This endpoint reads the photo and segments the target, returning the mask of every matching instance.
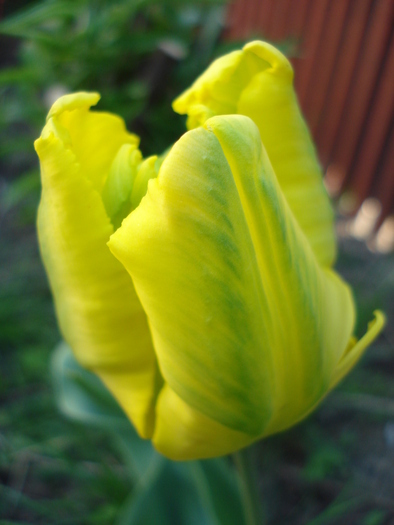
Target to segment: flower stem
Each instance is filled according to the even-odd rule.
[[[251,447],[233,453],[233,458],[239,474],[244,510],[246,525],[264,525],[266,521],[263,512],[257,486],[257,473],[253,456],[253,451]]]

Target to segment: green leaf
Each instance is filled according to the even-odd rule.
[[[244,523],[244,519],[241,496],[236,471],[225,457],[186,463],[193,476],[195,484],[201,500],[205,509],[208,510],[218,518],[218,523],[225,525],[240,525]]]
[[[56,348],[52,360],[52,371],[54,382],[55,391],[59,408],[67,416],[80,422],[106,427],[116,427],[123,426],[127,423],[127,419],[117,403],[106,389],[99,378],[95,375],[82,368],[75,359],[70,348],[66,343],[62,342]]]
[[[223,458],[200,462],[181,462],[177,463],[168,461],[159,463],[155,472],[156,477],[147,490],[140,490],[131,496],[124,506],[118,525],[182,525],[241,525],[245,523],[243,518],[239,495],[236,491],[235,485],[229,490],[231,483],[229,479],[234,481],[234,474],[227,470]]]
[[[36,69],[30,66],[20,66],[18,67],[11,67],[0,71],[0,86],[4,86],[6,87],[12,84],[20,84],[32,82],[36,82],[39,78]]]
[[[56,347],[52,359],[52,373],[56,397],[59,408],[66,416],[81,423],[100,427],[107,430],[113,434],[123,455],[125,462],[134,475],[134,479],[146,486],[146,481],[141,481],[149,470],[152,462],[157,461],[158,454],[153,448],[150,442],[140,438],[118,404],[97,376],[81,367],[75,359],[70,348],[66,343],[62,342]]]
[[[68,417],[82,423],[104,428],[113,434],[137,485],[125,504],[117,525],[195,525],[244,525],[241,499],[235,471],[226,459],[220,458],[210,460],[187,462],[172,462],[155,451],[150,442],[139,437],[117,403],[98,377],[80,366],[75,359],[69,346],[62,341],[55,349],[52,360],[52,372],[56,396],[59,408]]]

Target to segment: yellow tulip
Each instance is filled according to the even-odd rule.
[[[350,369],[383,327],[384,315],[377,311],[367,333],[358,341],[354,338],[355,308],[350,289],[332,269],[335,253],[333,215],[311,139],[299,111],[292,86],[292,70],[286,58],[268,43],[254,42],[218,60],[173,104],[176,111],[188,114],[188,130],[163,159],[142,159],[136,137],[126,132],[123,122],[113,115],[88,111],[98,100],[98,94],[79,93],[59,98],[49,113],[46,126],[35,145],[40,158],[43,188],[38,218],[40,247],[53,292],[61,331],[82,365],[97,373],[122,406],[142,437],[151,439],[158,450],[172,459],[206,458],[230,453],[263,437],[289,427],[307,415]]]

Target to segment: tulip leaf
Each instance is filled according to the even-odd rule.
[[[242,525],[244,521],[241,498],[236,472],[225,458],[216,458],[208,460],[203,460],[185,463],[191,471],[193,476],[198,493],[205,507],[210,509],[218,518],[220,523],[228,525]]]
[[[193,483],[185,476],[181,465],[166,463],[156,480],[148,490],[142,490],[132,497],[125,507],[123,515],[117,525],[144,525],[148,523],[152,525],[180,525],[184,524],[193,525],[219,525],[219,521],[212,521],[198,499]]]
[[[163,456],[156,452],[149,440],[141,439],[135,431],[133,426],[129,424],[129,427],[125,426],[117,431],[114,435],[119,449],[127,465],[130,469],[135,479],[141,487],[149,487],[162,461],[167,462],[168,460]]]
[[[58,406],[64,415],[81,423],[101,427],[112,432],[127,464],[131,469],[135,477],[139,482],[151,467],[151,463],[161,456],[154,450],[150,442],[140,438],[118,404],[98,377],[94,374],[82,368],[75,359],[70,348],[66,343],[62,342],[55,349],[52,360],[52,372]]]
[[[52,372],[58,406],[65,416],[82,423],[100,427],[113,433],[125,461],[133,476],[136,486],[123,508],[117,525],[142,525],[146,523],[153,525],[179,524],[202,525],[243,525],[242,505],[235,471],[225,459],[219,458],[211,460],[187,462],[172,462],[154,450],[150,441],[139,437],[119,406],[99,378],[94,374],[82,368],[75,359],[69,346],[63,341],[55,349],[52,360]]]
[[[172,462],[164,460],[159,464],[155,473],[156,477],[147,490],[141,489],[131,495],[124,507],[118,525],[143,525],[147,523],[151,525],[244,525],[240,498],[235,481],[235,475],[223,459],[205,461],[187,462]]]
[[[70,348],[66,343],[62,342],[56,348],[52,360],[52,370],[57,398],[59,408],[65,415],[75,420],[100,426],[113,425],[124,425],[127,421],[119,406],[97,376],[82,368],[75,359]]]

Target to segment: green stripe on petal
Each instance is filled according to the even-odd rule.
[[[307,240],[289,208],[261,143],[259,131],[249,118],[238,116],[210,118],[204,128],[198,128],[184,135],[175,145],[162,165],[157,179],[149,182],[147,195],[111,237],[110,249],[130,273],[149,321],[161,372],[168,385],[182,401],[205,416],[235,431],[257,437],[269,427],[273,433],[285,420],[287,427],[316,402],[328,388],[332,372],[348,343],[354,325],[354,307],[348,287],[333,272],[320,269]]]
[[[353,329],[355,314],[353,301],[349,287],[334,272],[320,267],[305,236],[299,227],[278,184],[266,153],[262,147],[255,127],[248,118],[230,116],[210,119],[205,126],[213,132],[219,140],[232,172],[247,221],[270,310],[274,315],[276,327],[270,327],[275,373],[277,379],[274,396],[276,403],[274,415],[263,434],[275,432],[282,425],[298,419],[301,414],[326,392],[332,371],[347,345]]]
[[[227,114],[237,114],[249,116],[259,128],[261,138],[277,177],[282,190],[294,215],[307,237],[319,262],[327,266],[332,265],[336,254],[336,248],[332,209],[322,181],[322,173],[310,135],[300,112],[293,86],[293,73],[290,63],[282,53],[266,42],[255,41],[248,44],[240,51],[234,52],[215,61],[189,89],[174,101],[173,108],[179,113],[189,115],[188,127],[192,128],[203,124],[206,119],[214,115]]]

